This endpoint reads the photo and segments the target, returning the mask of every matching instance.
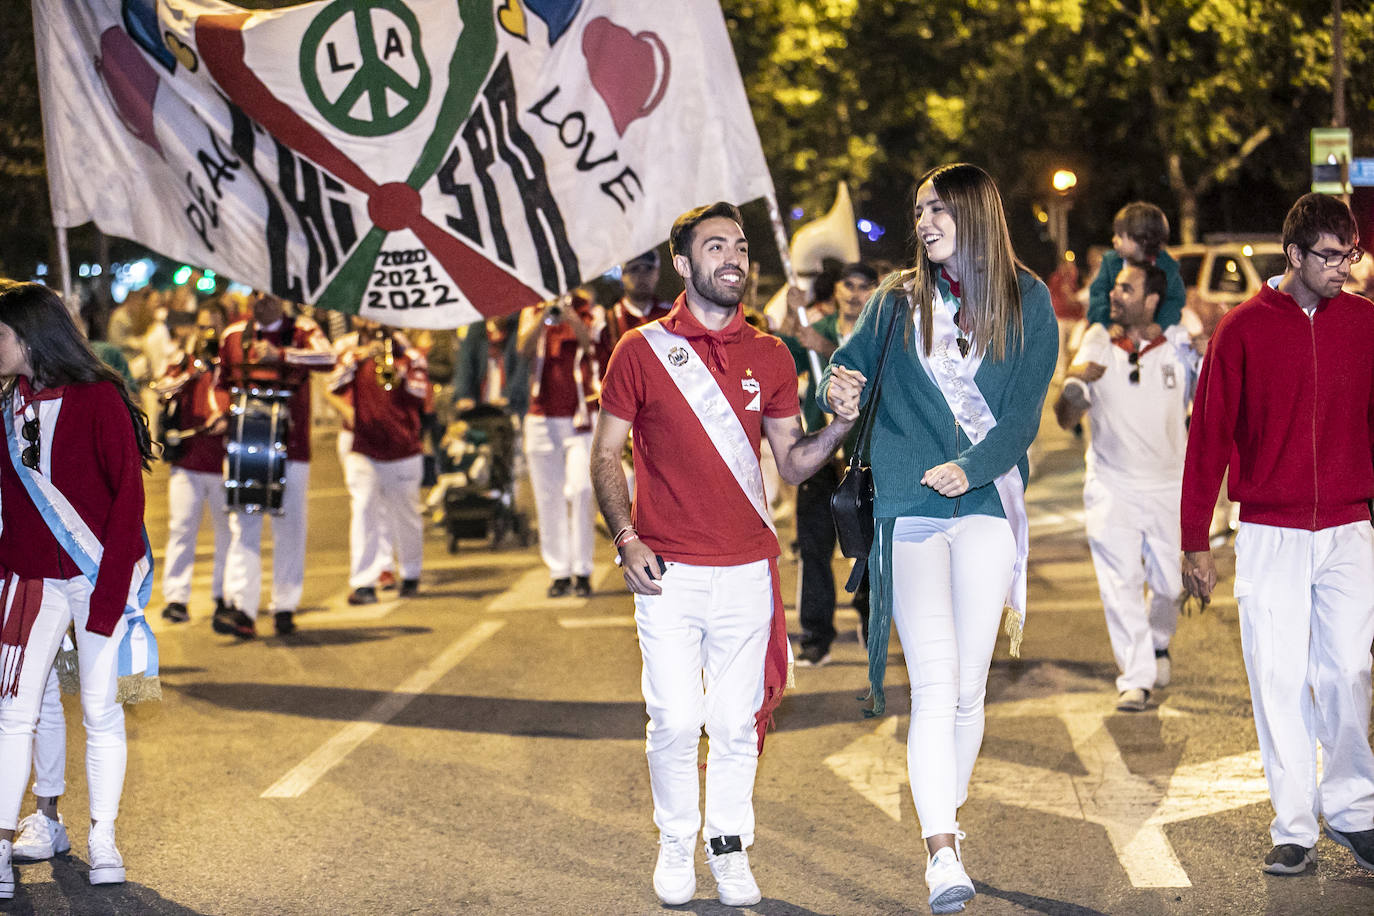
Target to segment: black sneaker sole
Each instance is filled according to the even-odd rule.
[[[1374,871],[1374,864],[1362,857],[1355,849],[1351,842],[1339,831],[1325,824],[1325,833],[1330,839],[1349,850],[1356,863],[1361,867],[1369,871]]]

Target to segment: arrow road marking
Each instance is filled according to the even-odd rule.
[[[1192,885],[1163,830],[1164,825],[1268,801],[1268,793],[1257,751],[1185,765],[1172,772],[1166,785],[1131,772],[1104,723],[1112,708],[1112,697],[1099,692],[1062,694],[989,706],[988,718],[1054,715],[1066,725],[1075,753],[1088,773],[1077,777],[1050,769],[985,757],[976,764],[970,795],[1062,817],[1080,819],[1103,827],[1126,874],[1134,887],[1188,887]],[[897,738],[897,718],[891,715],[870,734],[860,738],[824,761],[833,771],[894,821],[901,821],[907,778],[905,741]],[[1185,715],[1165,707],[1158,711],[1163,718]]]

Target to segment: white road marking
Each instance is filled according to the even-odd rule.
[[[438,680],[505,625],[503,621],[487,620],[479,623],[453,643],[431,662],[377,702],[354,722],[343,728],[263,793],[262,798],[297,798],[311,788],[321,777],[396,716]]]
[[[551,610],[581,610],[587,606],[589,599],[570,595],[558,598],[548,598],[546,592],[551,581],[547,569],[542,565],[525,572],[492,601],[485,609],[489,612],[500,613]],[[593,568],[592,582],[602,582],[613,568],[605,563]]]
[[[621,617],[598,616],[594,617],[571,617],[559,618],[558,622],[560,626],[570,629],[612,628],[629,628],[633,629],[636,625],[633,616]]]
[[[1067,693],[988,706],[988,718],[1056,715],[1066,726],[1075,752],[1088,773],[1079,776],[984,756],[978,761],[969,795],[1063,817],[1081,819],[1103,827],[1127,876],[1134,887],[1188,887],[1192,885],[1163,830],[1164,825],[1261,803],[1269,798],[1257,751],[1183,765],[1171,774],[1167,784],[1131,773],[1104,722],[1114,709],[1110,693]],[[893,820],[901,821],[907,780],[905,741],[897,739],[897,717],[889,716],[874,730],[825,760],[826,765]],[[1163,706],[1157,713],[1165,719],[1185,714]]]

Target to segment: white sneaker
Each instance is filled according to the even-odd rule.
[[[8,840],[0,840],[0,899],[8,900],[14,898],[16,885],[14,872],[12,866],[12,842]]]
[[[50,819],[40,811],[21,820],[13,843],[13,859],[20,861],[37,861],[49,859],[55,855],[68,852],[70,848],[69,836],[60,814],[57,820]]]
[[[115,845],[113,821],[102,821],[91,828],[88,840],[88,849],[90,857],[90,867],[89,880],[92,885],[124,883],[126,876],[126,872],[122,858]]]
[[[1156,662],[1157,672],[1155,682],[1155,686],[1158,688],[1168,687],[1171,679],[1171,660],[1167,649],[1156,651]]]
[[[719,901],[724,905],[738,907],[755,905],[761,901],[761,892],[751,872],[747,852],[742,850],[721,855],[710,855],[708,859],[710,867],[717,884]]]
[[[1116,705],[1116,710],[1127,712],[1142,712],[1147,709],[1150,692],[1142,688],[1130,688],[1120,692]]]
[[[695,894],[696,878],[694,860],[695,836],[678,838],[661,836],[659,854],[653,878],[654,889],[661,902],[667,905],[679,905],[690,901]]]
[[[966,902],[975,896],[976,891],[963,866],[955,848],[945,846],[928,859],[925,876],[929,891],[929,904],[933,914],[957,913],[963,910]]]

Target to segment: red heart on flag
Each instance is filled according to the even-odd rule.
[[[646,31],[635,34],[602,16],[589,22],[583,34],[582,47],[592,86],[606,103],[618,134],[622,136],[632,122],[651,113],[661,101],[668,87],[670,72],[670,58],[665,44],[656,33]]]

